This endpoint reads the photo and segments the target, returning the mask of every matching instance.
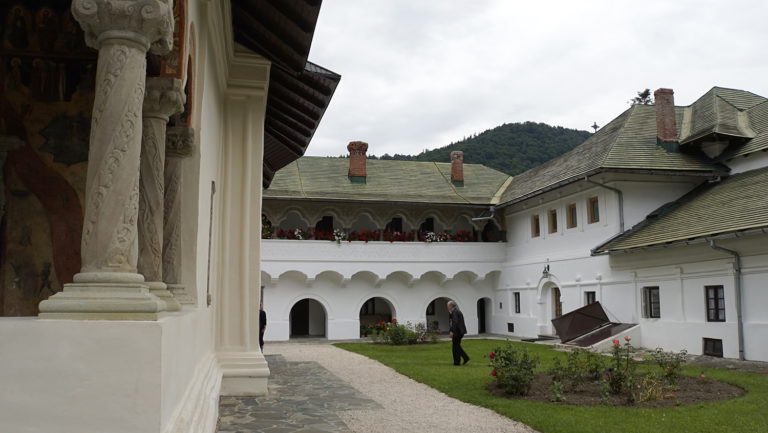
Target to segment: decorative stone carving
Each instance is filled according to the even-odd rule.
[[[40,317],[51,318],[153,320],[166,308],[166,303],[150,293],[142,275],[137,273],[138,247],[137,231],[139,200],[139,164],[142,129],[142,108],[145,92],[146,54],[151,45],[154,52],[170,50],[173,25],[170,0],[73,0],[71,10],[73,16],[83,27],[87,44],[99,50],[90,140],[89,159],[85,196],[86,201],[82,240],[82,267],[73,284],[65,285],[64,290],[40,304]]]
[[[168,290],[163,280],[163,261],[162,252],[164,240],[163,226],[164,216],[164,180],[166,125],[170,116],[183,111],[185,97],[180,79],[163,77],[149,77],[147,81],[143,108],[143,126],[140,168],[140,200],[138,224],[139,240],[138,272],[144,275],[152,292],[166,302],[169,311],[178,311],[181,307]]]
[[[86,44],[91,47],[100,50],[104,40],[117,38],[122,39],[130,39],[139,44],[145,45],[144,52],[151,48],[153,54],[164,54],[169,52],[174,44],[172,38],[174,21],[171,0],[73,0],[71,10],[74,17],[80,24],[84,31]]]
[[[162,255],[163,279],[174,296],[181,304],[195,303],[195,299],[181,283],[181,231],[182,227],[181,208],[181,195],[182,181],[181,177],[182,159],[191,155],[194,148],[194,129],[187,127],[168,127],[166,134],[166,155],[164,176],[165,180],[165,202],[163,226],[163,246]]]

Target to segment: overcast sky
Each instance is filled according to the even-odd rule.
[[[306,154],[338,156],[347,153],[346,143],[357,140],[369,142],[369,154],[412,154],[438,147],[504,123],[531,121],[586,130],[594,123],[603,126],[629,107],[628,102],[641,89],[673,88],[676,105],[689,105],[713,86],[744,89],[768,98],[768,0],[608,0],[604,1],[486,0],[325,0],[322,5],[309,60],[340,74],[342,79]]]

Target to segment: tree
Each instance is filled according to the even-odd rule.
[[[650,89],[646,88],[645,90],[637,92],[637,96],[629,101],[630,105],[653,105],[653,99],[651,95]]]

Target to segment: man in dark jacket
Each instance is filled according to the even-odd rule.
[[[461,341],[464,335],[467,333],[463,315],[461,311],[457,307],[455,302],[451,300],[447,304],[447,308],[449,312],[449,335],[452,339],[452,348],[454,363],[454,365],[461,365],[459,360],[463,359],[463,364],[466,364],[470,359],[461,346]]]
[[[264,334],[266,330],[267,322],[267,317],[265,312],[263,309],[263,300],[260,304],[259,319],[259,329],[260,327],[259,339],[260,349],[263,354],[264,338]]]

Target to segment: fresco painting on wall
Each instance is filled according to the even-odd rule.
[[[69,1],[43,1],[38,0],[0,6],[2,45],[0,53],[0,137],[20,144],[0,151],[5,152],[0,179],[5,198],[0,216],[0,316],[22,316],[37,315],[39,302],[62,289],[63,284],[69,283],[80,268],[80,243],[90,127],[97,53],[85,46],[82,31],[69,12]]]

